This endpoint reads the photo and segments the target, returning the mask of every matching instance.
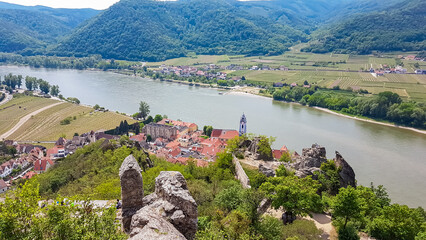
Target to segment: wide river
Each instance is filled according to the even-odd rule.
[[[150,106],[152,115],[165,114],[170,118],[197,123],[201,127],[209,124],[217,128],[225,128],[238,129],[240,115],[246,114],[248,132],[277,137],[273,147],[279,148],[283,145],[300,153],[302,148],[310,147],[313,142],[326,147],[328,158],[333,158],[335,150],[339,151],[355,170],[358,183],[369,187],[371,181],[376,185],[385,185],[393,201],[413,207],[421,206],[426,208],[426,135],[407,130],[370,123],[338,116],[315,109],[294,104],[273,101],[269,99],[248,94],[228,93],[219,96],[218,90],[151,80],[105,72],[89,71],[35,69],[27,67],[0,66],[0,75],[3,76],[9,73],[33,76],[46,80],[52,84],[59,85],[61,93],[66,97],[78,97],[83,104],[93,105],[98,104],[111,110],[131,114],[137,112],[140,101],[146,101]]]

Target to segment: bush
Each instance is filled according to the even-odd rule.
[[[66,125],[70,124],[73,119],[72,117],[68,117],[60,121],[60,125]]]
[[[338,239],[341,240],[359,240],[360,238],[357,233],[357,231],[354,227],[350,226],[345,227],[347,228],[339,228],[338,233]]]
[[[318,240],[322,239],[319,237],[322,233],[322,231],[316,228],[316,227],[313,221],[305,220],[296,220],[291,224],[286,225],[282,228],[283,230],[283,239],[287,239],[291,237],[297,237],[298,239],[305,240]]]
[[[283,233],[282,229],[283,227],[283,223],[279,220],[271,216],[266,216],[261,219],[261,220],[258,227],[258,232],[267,240],[278,240],[283,239]]]

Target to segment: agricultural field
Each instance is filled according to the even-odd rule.
[[[75,133],[81,134],[92,130],[96,131],[101,129],[108,130],[117,126],[122,120],[127,120],[129,124],[136,122],[129,117],[111,112],[94,112],[93,108],[67,103],[62,103],[33,116],[8,138],[11,139],[23,141],[56,141],[60,136],[64,136],[67,138],[72,138]],[[69,124],[61,125],[61,121],[69,117],[71,120]],[[39,98],[31,97],[26,97],[35,101]],[[0,118],[4,118],[4,113],[0,112]],[[55,103],[55,100],[50,100],[50,104]],[[19,117],[15,117],[14,118],[19,119]]]
[[[47,106],[52,104],[56,102],[55,100],[44,98],[40,98],[25,96],[18,96],[13,97],[12,101],[0,106],[0,133],[4,133],[10,129],[19,122],[20,118],[30,113]]]

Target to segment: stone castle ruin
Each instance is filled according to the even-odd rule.
[[[190,194],[188,190],[186,181],[181,173],[174,171],[162,171],[155,181],[155,192],[147,196],[144,196],[143,185],[141,170],[135,158],[131,155],[124,160],[119,172],[122,190],[122,226],[124,231],[129,234],[131,240],[154,239],[168,240],[170,239],[177,240],[194,239],[197,228],[197,219],[198,215],[196,202]]]

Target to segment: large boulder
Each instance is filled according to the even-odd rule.
[[[326,149],[316,144],[313,144],[311,148],[304,148],[302,151],[302,155],[297,157],[295,163],[294,162],[293,167],[297,170],[311,168],[320,168],[321,164],[327,161],[326,154]]]
[[[259,172],[263,174],[267,177],[273,177],[275,176],[275,172],[272,168],[268,168],[268,167],[262,164],[259,164]]]
[[[253,160],[260,160],[269,161],[273,161],[274,159],[273,160],[272,150],[270,146],[267,146],[268,150],[267,148],[266,151],[261,151],[259,150],[260,146],[258,145],[262,144],[260,142],[262,138],[258,137],[255,137],[250,143],[250,144],[247,149],[247,153],[251,156]]]
[[[348,164],[338,151],[335,152],[336,155],[337,156],[333,159],[337,167],[341,169],[340,173],[339,171],[340,180],[340,186],[345,188],[350,185],[351,186],[356,187],[356,184],[355,173],[351,166]]]
[[[133,216],[131,227],[132,231],[130,232],[131,240],[145,240],[149,239],[168,240],[186,240],[182,233],[181,233],[168,221],[163,217],[161,213],[162,209],[149,206],[145,206],[145,207],[139,210],[137,214]]]
[[[120,170],[120,176],[122,191],[122,219],[123,229],[130,234],[131,239],[154,239],[173,240],[194,239],[197,228],[197,219],[198,215],[196,202],[189,193],[186,181],[181,173],[177,172],[167,172],[163,171],[156,179],[155,186],[155,192],[143,198],[143,185],[140,167],[134,157],[131,155],[124,160]]]
[[[122,194],[121,192],[122,202],[122,222],[123,228],[126,233],[130,232],[130,228],[132,216],[141,208],[143,207],[143,199],[144,195],[143,188],[143,182],[141,173],[141,169],[133,155],[129,155],[123,162],[120,168],[119,173],[121,184]]]
[[[159,199],[167,202],[174,206],[172,207],[174,208],[166,209],[165,214],[171,223],[188,239],[193,239],[197,230],[197,218],[198,216],[197,205],[195,201],[188,191],[186,180],[180,172],[174,171],[170,171],[166,172],[164,171],[156,178],[155,189],[155,193]],[[150,205],[155,205],[155,201],[154,203]]]

